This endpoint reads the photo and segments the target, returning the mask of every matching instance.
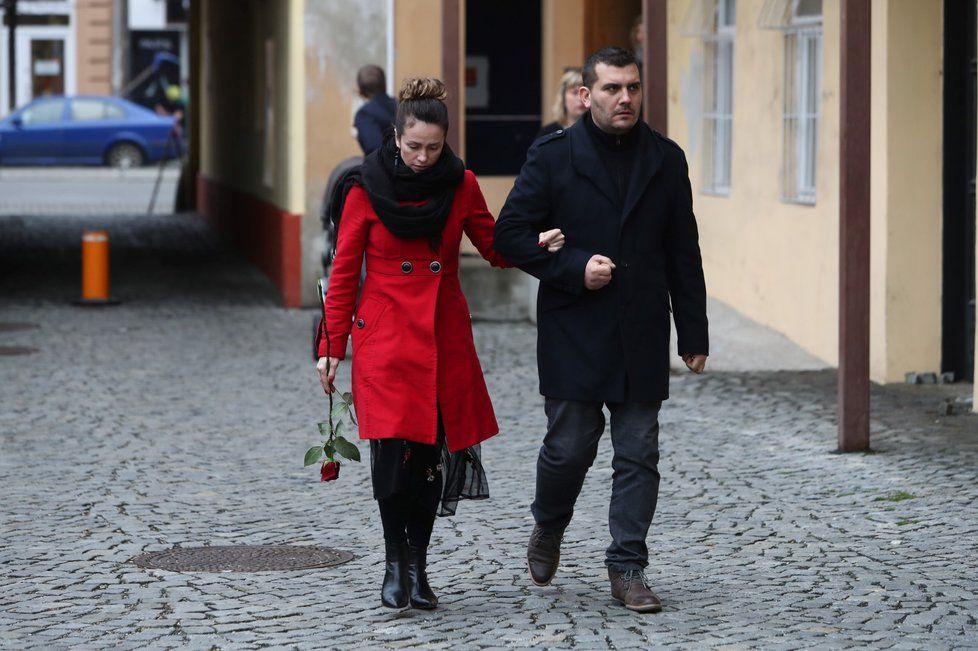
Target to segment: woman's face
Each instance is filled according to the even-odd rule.
[[[402,133],[396,133],[395,142],[399,149],[401,158],[406,165],[415,172],[421,172],[435,164],[441,155],[444,146],[446,134],[444,129],[440,125],[418,121],[408,122]]]
[[[581,116],[585,112],[586,108],[580,96],[579,87],[574,85],[569,85],[564,92],[564,104],[568,122],[568,126],[578,120]]]

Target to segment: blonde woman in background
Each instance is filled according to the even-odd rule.
[[[584,85],[580,68],[567,68],[561,78],[552,109],[552,116],[554,121],[542,127],[535,137],[535,141],[541,137],[569,127],[577,121],[586,109],[578,91]]]

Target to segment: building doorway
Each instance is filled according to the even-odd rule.
[[[942,311],[942,371],[954,373],[956,380],[974,381],[975,327],[976,158],[976,2],[944,2],[944,59],[945,63],[944,112],[943,290]]]

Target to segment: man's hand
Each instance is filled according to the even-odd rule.
[[[687,353],[681,357],[691,372],[698,374],[704,373],[707,357],[706,355]]]
[[[321,384],[327,394],[335,391],[333,384],[337,370],[341,360],[334,357],[320,357],[317,363],[317,369],[319,373]]]
[[[596,254],[591,257],[586,266],[584,282],[587,289],[592,290],[600,289],[609,283],[612,277],[612,272],[616,267],[612,260],[602,255]]]

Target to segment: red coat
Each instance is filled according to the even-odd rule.
[[[494,222],[474,175],[467,170],[457,192],[442,235],[441,251],[434,255],[426,238],[398,239],[381,223],[363,189],[355,186],[348,194],[341,219],[336,254],[326,296],[326,323],[331,355],[344,359],[351,330],[353,342],[352,390],[361,439],[399,438],[434,445],[437,434],[436,404],[440,406],[449,450],[458,451],[498,434],[498,428],[473,340],[469,310],[458,280],[459,248],[463,230],[485,259],[498,268],[511,266],[492,249]],[[359,303],[355,305],[364,254],[367,272]],[[319,356],[326,356],[326,339],[320,345]]]

